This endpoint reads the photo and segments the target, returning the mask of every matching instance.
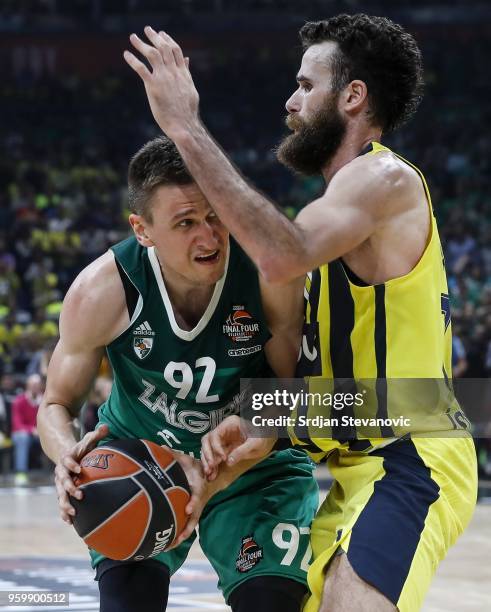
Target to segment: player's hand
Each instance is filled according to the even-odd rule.
[[[246,421],[239,416],[233,415],[228,417],[214,429],[205,435],[202,440],[201,458],[205,475],[209,481],[213,481],[217,476],[220,463],[225,462],[228,466],[232,466],[242,461],[266,457],[272,450],[277,438],[258,438],[248,437]]]
[[[73,477],[81,472],[80,461],[85,455],[97,446],[98,442],[109,435],[109,429],[107,425],[102,425],[94,431],[88,433],[77,443],[61,455],[58,462],[55,467],[55,484],[57,492],[59,508],[62,520],[69,524],[72,524],[72,518],[75,514],[75,510],[69,500],[69,494],[79,500],[83,497],[82,491],[76,487],[73,481]]]
[[[189,63],[188,58],[184,58],[181,48],[170,36],[163,32],[158,33],[147,25],[144,31],[150,45],[135,34],[131,34],[130,41],[132,45],[150,64],[151,72],[147,67],[135,54],[129,51],[124,51],[124,59],[129,65],[142,79],[153,116],[160,127],[172,140],[176,140],[179,134],[191,130],[198,120],[199,95],[194,85],[189,69]]]
[[[185,509],[185,511],[188,516],[188,520],[184,529],[174,541],[171,547],[165,550],[169,550],[178,546],[192,534],[197,525],[202,512],[207,503],[215,492],[212,485],[208,483],[204,475],[201,462],[187,455],[175,451],[171,451],[174,457],[184,470],[191,489],[192,496]]]

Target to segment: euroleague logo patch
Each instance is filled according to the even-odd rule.
[[[258,564],[263,558],[263,548],[256,543],[253,536],[252,535],[242,538],[242,544],[236,562],[236,570],[241,573],[244,573],[250,570]]]
[[[260,332],[259,323],[255,321],[253,316],[246,310],[243,305],[236,305],[232,307],[232,312],[228,317],[223,327],[223,333],[230,338],[233,342],[247,342],[256,336]]]

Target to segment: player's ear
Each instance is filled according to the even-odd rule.
[[[141,245],[145,247],[150,247],[154,245],[153,241],[151,239],[147,234],[146,227],[147,223],[143,217],[134,213],[129,215],[129,222],[132,228],[136,238]]]
[[[368,91],[366,83],[361,80],[352,80],[347,86],[342,93],[344,110],[348,113],[357,113],[363,108],[364,104],[368,97]]]

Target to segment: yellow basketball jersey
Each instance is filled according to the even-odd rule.
[[[297,370],[297,377],[308,377],[311,392],[322,379],[373,379],[379,385],[390,379],[438,379],[451,390],[451,354],[452,346],[449,298],[442,248],[426,182],[421,172],[406,160],[397,156],[417,172],[424,186],[431,217],[430,235],[422,257],[408,274],[377,285],[367,285],[357,279],[340,258],[322,266],[308,275],[305,286],[305,319],[301,355]],[[392,435],[390,428],[381,433],[380,439],[371,437],[360,442],[358,435],[350,436],[350,440],[337,439],[335,430],[326,439],[312,435],[308,426],[302,428],[298,424],[289,431],[293,442],[306,449],[317,461],[335,448],[342,446],[365,451],[387,441]],[[458,405],[453,398],[451,411],[447,408],[447,419],[440,410],[436,423],[419,423],[419,429],[437,430],[457,428],[464,426],[448,416],[458,411]],[[390,387],[377,409],[379,416],[394,414],[397,393],[390,394]],[[372,155],[390,149],[374,141],[368,154]],[[315,410],[310,406],[305,409],[310,414],[326,414],[322,407]]]

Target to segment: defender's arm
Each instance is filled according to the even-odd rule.
[[[306,207],[292,224],[273,203],[248,184],[207,132],[199,117],[198,110],[199,98],[179,45],[164,32],[159,34],[147,26],[145,33],[152,44],[147,44],[134,34],[130,38],[133,45],[150,63],[152,72],[130,52],[125,52],[125,59],[143,80],[152,112],[159,126],[176,144],[187,166],[200,188],[223,222],[255,263],[268,282],[286,283],[325,263],[340,257],[363,243],[393,213],[391,207],[397,198],[400,175],[396,165],[383,156],[363,156],[355,159],[338,171],[322,197]]]
[[[260,276],[260,284],[263,308],[272,337],[265,346],[265,351],[268,362],[278,378],[290,378],[294,376],[296,365],[298,358],[304,314],[303,309],[303,293],[305,277],[302,276],[285,285],[273,285]]]

